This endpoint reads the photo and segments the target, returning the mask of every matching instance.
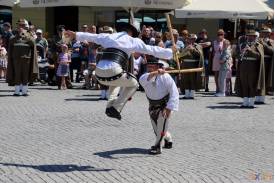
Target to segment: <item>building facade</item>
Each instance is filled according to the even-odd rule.
[[[47,32],[49,36],[55,34],[55,30],[56,26],[61,24],[66,26],[66,29],[74,30],[74,31],[78,30],[84,23],[89,25],[94,24],[98,26],[108,25],[114,27],[116,23],[121,22],[125,22],[129,21],[129,13],[125,9],[121,8],[93,7],[80,7],[76,6],[56,7],[34,8],[22,8],[18,6],[14,6],[12,9],[12,22],[14,27],[17,20],[22,17],[28,20],[38,28],[40,28]],[[220,25],[220,20],[214,19],[180,19],[172,18],[172,23],[175,28],[179,29],[179,31],[185,27],[192,33],[196,33],[203,28],[207,29],[210,37],[215,37],[216,31]],[[166,21],[164,11],[160,10],[141,10],[137,12],[136,11],[135,16],[136,20],[142,25],[152,26],[155,29],[159,31],[166,31],[167,29]]]

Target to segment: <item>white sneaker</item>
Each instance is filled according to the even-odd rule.
[[[225,97],[225,93],[216,93],[215,96],[218,97]]]

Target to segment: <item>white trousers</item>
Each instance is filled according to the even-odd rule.
[[[132,97],[136,91],[138,87],[138,83],[137,79],[131,76],[130,75],[129,77],[127,73],[124,73],[121,77],[115,80],[111,81],[99,81],[100,83],[104,85],[109,86],[109,97],[107,105],[107,108],[113,106],[117,111],[121,112],[126,103],[127,103],[128,99]],[[97,67],[95,71],[96,75],[100,77],[104,77],[106,78],[115,76],[123,72],[122,68],[120,67],[116,67],[108,69],[102,69]],[[119,92],[119,97],[118,95]]]
[[[159,146],[160,144],[160,148],[162,147],[164,143],[164,139],[170,142],[172,142],[172,138],[170,132],[168,130],[169,118],[165,119],[162,114],[162,110],[159,114],[157,121],[156,123],[151,117],[151,121],[153,128],[154,132],[156,136],[155,146]]]

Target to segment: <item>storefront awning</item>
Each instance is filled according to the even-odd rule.
[[[19,1],[17,0],[0,0],[0,6],[7,6],[11,7],[14,6],[15,3]]]
[[[180,9],[175,9],[175,14],[176,18],[204,18],[225,19],[263,19],[270,18],[274,16],[274,10],[269,7],[265,4],[263,0],[193,0],[192,4],[191,4]]]
[[[45,7],[66,6],[89,6],[110,7],[124,7],[122,8],[128,7],[143,8],[164,9],[174,9],[182,7],[190,3],[192,1],[190,0],[21,0],[20,2],[20,6],[23,7]]]

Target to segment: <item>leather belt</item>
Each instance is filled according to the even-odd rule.
[[[192,59],[183,59],[183,62],[198,62],[200,60]]]
[[[25,55],[21,56],[21,58],[31,59],[30,58],[32,57]]]
[[[244,57],[243,60],[252,61],[256,61],[257,59],[253,57]]]
[[[100,81],[113,81],[120,78],[123,74],[123,72],[120,73],[120,74],[110,77],[101,77],[97,75],[96,74],[96,78]]]
[[[154,106],[154,107],[166,105],[167,101],[168,103],[169,98],[169,94],[167,95],[161,99],[157,100],[153,100],[147,97],[147,98],[149,102],[150,106]]]
[[[103,49],[102,55],[100,59],[101,60],[103,60],[107,61],[114,62],[118,63],[124,70],[127,69],[128,60],[128,56],[124,51],[114,48],[108,48],[104,50]]]

